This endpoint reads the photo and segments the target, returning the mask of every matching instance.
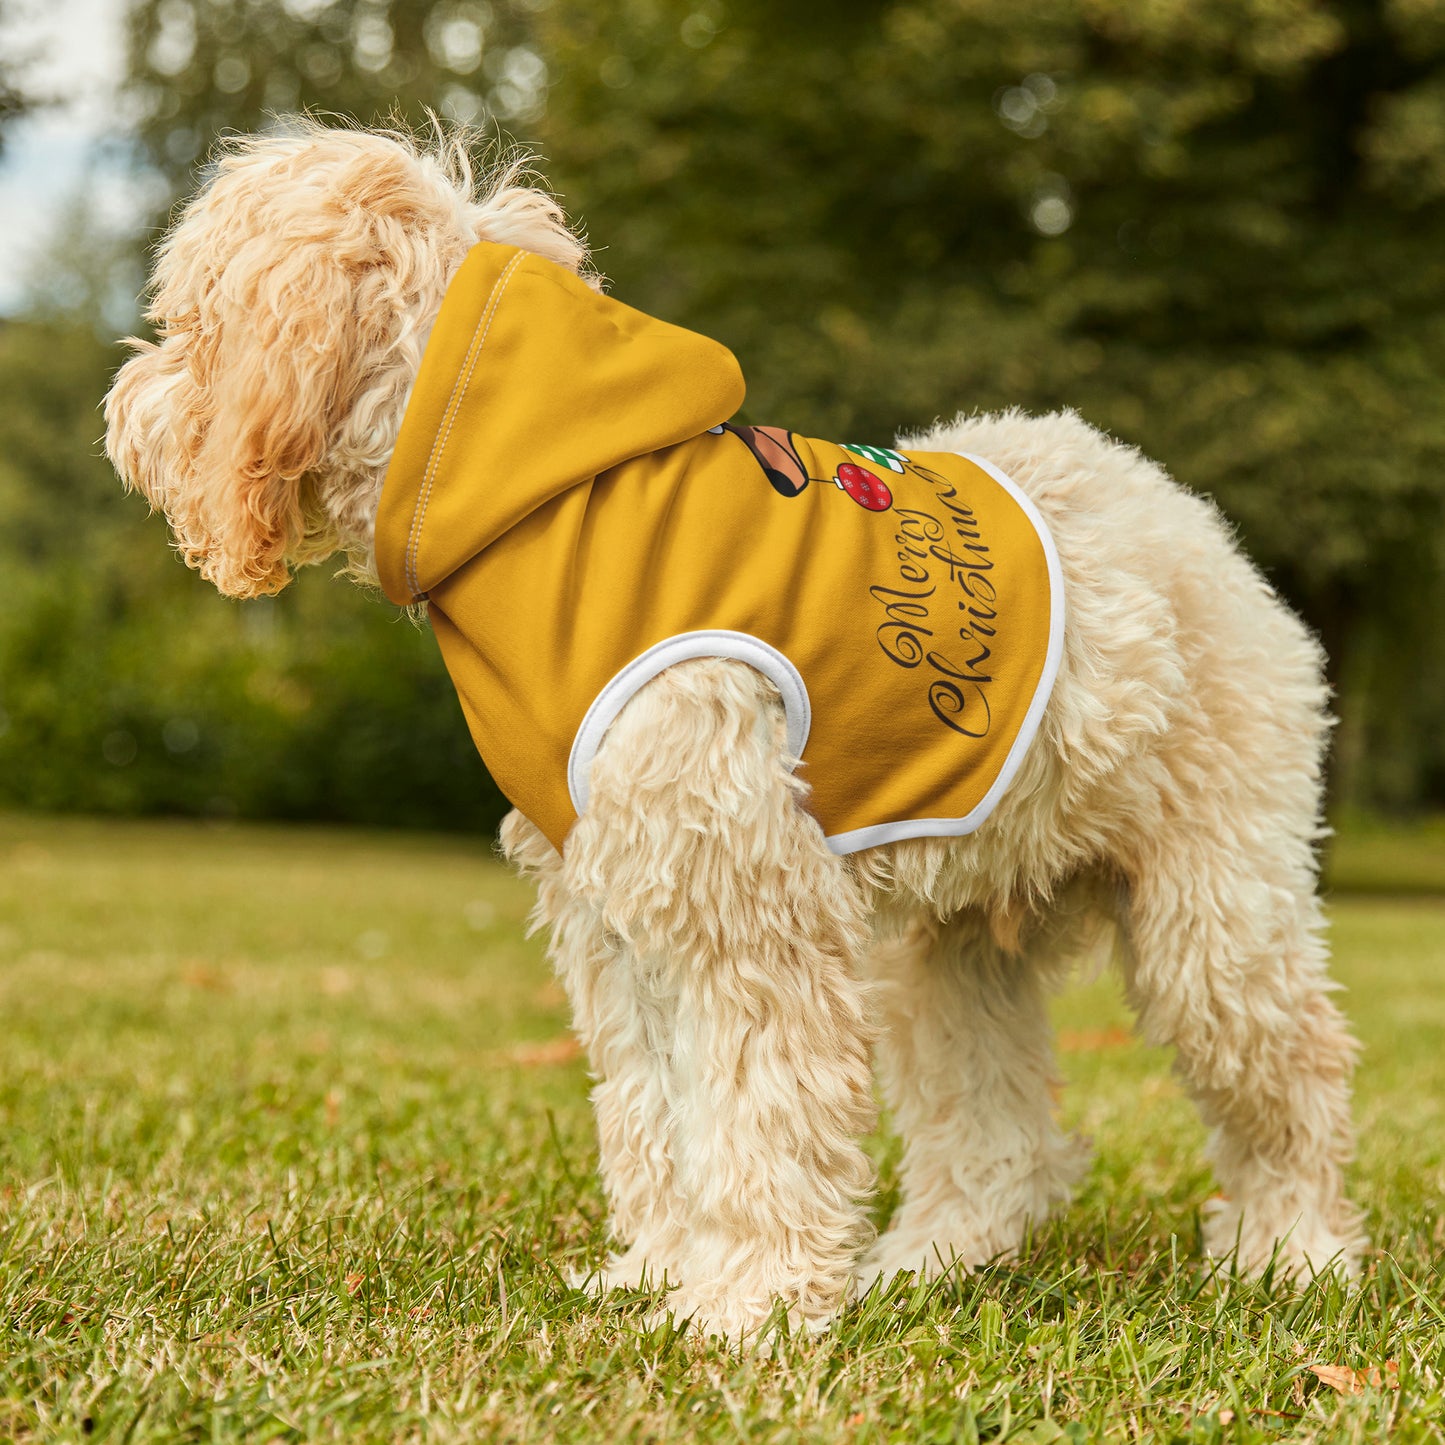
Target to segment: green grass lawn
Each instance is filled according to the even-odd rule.
[[[1116,989],[1100,982],[1060,999],[1066,1118],[1094,1137],[1098,1159],[1073,1208],[1039,1232],[1020,1263],[931,1288],[902,1288],[853,1308],[823,1340],[783,1343],[772,1359],[741,1356],[642,1324],[644,1296],[595,1301],[568,1287],[567,1270],[602,1250],[602,1218],[584,1070],[566,1045],[566,1005],[523,926],[530,894],[476,842],[314,830],[124,824],[0,817],[0,1440],[734,1440],[1445,1440],[1445,1209],[1445,900],[1335,895],[1331,909],[1340,978],[1365,1049],[1358,1078],[1359,1158],[1353,1181],[1376,1243],[1361,1287],[1271,1291],[1216,1280],[1198,1259],[1198,1208],[1213,1187],[1201,1161],[1202,1133],[1161,1055],[1131,1042]],[[1347,1397],[1318,1380],[1312,1365],[1379,1371],[1381,1384]],[[1363,852],[1334,874],[1334,885],[1384,886]],[[893,1156],[880,1142],[885,1205]]]

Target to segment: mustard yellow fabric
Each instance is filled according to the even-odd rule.
[[[1031,505],[989,463],[945,453],[909,453],[817,441],[772,428],[722,427],[744,401],[742,373],[725,347],[601,296],[562,268],[513,248],[480,243],[452,283],[427,348],[385,484],[375,531],[378,570],[387,596],[402,606],[424,599],[478,749],[503,793],[560,849],[585,799],[589,760],[622,703],[660,667],[689,656],[742,656],[779,682],[815,814],[835,851],[846,852],[899,837],[959,833],[978,826],[1003,790],[1037,726],[1062,648],[1062,600],[1053,548]]]

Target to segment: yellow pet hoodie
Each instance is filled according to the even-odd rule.
[[[739,365],[724,346],[601,296],[565,269],[513,247],[479,243],[452,282],[427,347],[385,482],[376,525],[376,559],[384,591],[399,606],[424,600],[479,752],[502,791],[559,849],[586,802],[590,763],[625,701],[665,667],[689,658],[722,657],[746,661],[776,684],[786,712],[789,746],[810,786],[809,804],[835,853],[845,853],[905,837],[966,834],[981,824],[1008,785],[1036,731],[1062,655],[1063,601],[1056,551],[1034,506],[986,460],[811,440],[779,428],[728,424],[745,397]]]

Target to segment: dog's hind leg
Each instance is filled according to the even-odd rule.
[[[918,925],[900,940],[879,945],[873,957],[883,1024],[878,1055],[884,1094],[904,1143],[901,1206],[860,1271],[860,1288],[910,1269],[931,1276],[956,1265],[968,1269],[1014,1253],[1030,1220],[1040,1221],[1068,1198],[1088,1159],[1086,1146],[1062,1133],[1055,1122],[1052,1103],[1053,1055],[1046,995],[1065,965],[1047,937],[1038,937],[1014,950],[1001,949],[982,914],[966,913],[943,925]]]
[[[1331,996],[1313,849],[1318,827],[1326,720],[1318,650],[1298,622],[1271,600],[1237,558],[1224,556],[1201,578],[1182,561],[1175,583],[1176,643],[1188,685],[1166,738],[1116,779],[1122,806],[1101,795],[1094,818],[1117,820],[1113,856],[1128,886],[1126,984],[1148,1041],[1174,1046],[1178,1070],[1213,1132],[1210,1152],[1225,1199],[1206,1222],[1205,1245],[1216,1256],[1236,1251],[1239,1269],[1258,1274],[1277,1248],[1282,1272],[1354,1271],[1364,1241],[1356,1212],[1343,1195],[1343,1171],[1352,1151],[1349,1084],[1356,1047]]]
[[[1126,982],[1144,1034],[1152,1043],[1174,1045],[1178,1069],[1213,1132],[1210,1153],[1225,1198],[1206,1219],[1205,1244],[1210,1253],[1224,1257],[1236,1250],[1240,1270],[1260,1274],[1278,1249],[1277,1268],[1289,1274],[1333,1268],[1353,1273],[1363,1241],[1357,1214],[1343,1194],[1343,1171],[1353,1149],[1348,1084],[1356,1047],[1330,997],[1320,911],[1306,866],[1298,866],[1292,879],[1279,851],[1257,852],[1247,831],[1208,839],[1199,828],[1178,840],[1178,850],[1156,852],[1133,880]]]
[[[874,1120],[864,988],[854,969],[866,935],[863,901],[847,865],[828,851],[817,823],[800,808],[776,695],[760,674],[740,663],[710,660],[678,664],[647,685],[619,716],[592,765],[588,807],[567,841],[565,869],[569,890],[592,906],[604,937],[627,952],[638,997],[630,1017],[645,1020],[663,1070],[666,1109],[636,1114],[651,1155],[668,1159],[675,1225],[668,1240],[669,1311],[704,1332],[739,1339],[759,1331],[780,1298],[798,1326],[822,1326],[849,1295],[856,1255],[869,1236],[865,1208],[872,1172],[860,1142]]]

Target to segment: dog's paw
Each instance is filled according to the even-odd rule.
[[[932,1201],[927,1208],[908,1202],[865,1256],[856,1275],[860,1295],[880,1283],[885,1288],[897,1276],[911,1273],[930,1280],[952,1272],[967,1273],[997,1262],[1012,1262],[1031,1225],[1045,1220],[1069,1201],[1077,1181],[1087,1172],[1091,1154],[1091,1141],[1080,1136],[1051,1133],[1029,1158],[1004,1157],[973,1163],[966,1188],[956,1183],[943,1189],[935,1177],[920,1193]]]
[[[826,1332],[833,1322],[834,1312],[804,1314],[796,1304],[785,1306],[777,1299],[742,1299],[717,1291],[690,1290],[682,1286],[669,1294],[664,1305],[647,1317],[650,1328],[665,1324],[682,1329],[706,1339],[715,1339],[732,1348],[746,1349],[764,1356],[771,1355],[784,1328],[790,1338],[815,1336]]]
[[[609,1255],[601,1265],[589,1270],[573,1270],[569,1276],[569,1284],[598,1298],[613,1290],[652,1290],[668,1287],[668,1271],[666,1266],[655,1261],[644,1248],[634,1247],[619,1255]]]
[[[1246,1211],[1229,1199],[1217,1198],[1206,1201],[1203,1210],[1203,1244],[1207,1257],[1230,1263],[1239,1274],[1257,1279],[1271,1269],[1276,1279],[1305,1281],[1317,1275],[1333,1274],[1343,1279],[1356,1279],[1366,1239],[1353,1206],[1341,1205],[1334,1212],[1335,1218],[1326,1219],[1317,1212],[1255,1207]]]
[[[969,1273],[987,1263],[987,1259],[973,1260],[970,1256],[951,1252],[945,1253],[931,1245],[923,1248],[879,1256],[871,1254],[861,1262],[855,1275],[857,1295],[861,1298],[876,1287],[885,1293],[895,1280],[904,1277],[932,1280],[950,1272]]]
[[[891,1229],[879,1237],[856,1271],[857,1291],[860,1297],[876,1285],[885,1290],[897,1276],[912,1274],[929,1281],[948,1273],[969,1273],[990,1263],[1012,1261],[1022,1240],[1026,1221],[989,1230],[954,1228],[938,1234],[910,1229]]]

